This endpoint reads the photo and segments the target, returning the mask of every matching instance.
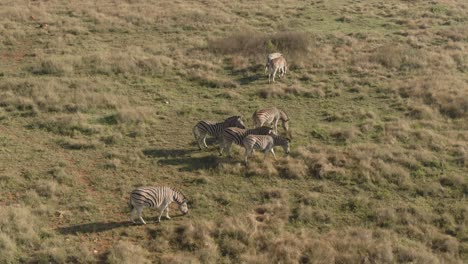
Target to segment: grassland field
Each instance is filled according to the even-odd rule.
[[[463,0],[400,0],[172,1],[129,0],[124,1],[0,0],[0,263],[468,263],[468,3]],[[242,164],[243,148],[233,146],[233,159],[219,157],[215,140],[209,140],[209,150],[198,150],[191,129],[200,119],[219,121],[233,115],[241,115],[248,126],[252,126],[251,114],[258,108],[276,106],[288,112],[293,135],[291,156],[277,149],[277,161],[257,153],[247,167]],[[142,185],[169,185],[179,189],[190,199],[190,214],[182,217],[175,206],[170,208],[172,219],[156,223],[157,211],[144,209],[145,226],[130,224],[129,191]],[[282,51],[290,67],[285,77],[270,85],[263,69],[267,53]]]

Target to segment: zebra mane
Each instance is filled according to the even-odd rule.
[[[179,204],[181,204],[186,201],[187,201],[187,199],[183,193],[176,189],[172,187],[168,187],[174,192],[175,192],[175,193],[174,197],[177,198],[173,200]],[[180,199],[181,198],[183,199]]]
[[[278,135],[272,134],[268,135],[271,136],[273,138],[274,142],[282,145],[287,143],[290,142],[290,139],[286,138],[283,137]]]
[[[240,116],[232,116],[224,120],[224,123],[231,125],[235,124],[236,121],[242,117]]]
[[[270,127],[264,126],[260,126],[262,127],[259,127],[247,130],[248,131],[262,132],[266,132],[265,133],[274,130]]]

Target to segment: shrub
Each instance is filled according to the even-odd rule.
[[[0,262],[5,263],[16,263],[18,262],[17,255],[17,250],[15,241],[9,237],[9,236],[4,233],[0,232]]]
[[[47,59],[45,60],[41,60],[38,66],[33,66],[30,70],[32,73],[40,75],[63,75],[69,73],[73,71],[71,64],[66,62],[55,59],[56,60]]]
[[[65,149],[76,150],[94,149],[97,148],[98,144],[97,142],[87,140],[83,139],[63,139],[58,141],[58,144]]]
[[[303,32],[283,32],[272,35],[267,35],[254,32],[248,32],[244,33],[236,33],[230,36],[220,39],[208,41],[208,47],[214,52],[218,52],[224,54],[239,54],[252,55],[265,54],[273,52],[280,51],[286,54],[291,54],[298,55],[306,53],[309,49],[310,43],[309,36]]]
[[[108,263],[113,264],[121,264],[140,263],[144,264],[145,263],[150,263],[152,262],[148,259],[149,253],[146,249],[127,241],[120,241],[113,245],[109,252],[107,259]]]

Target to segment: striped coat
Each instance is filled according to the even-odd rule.
[[[283,111],[275,107],[269,107],[271,108],[260,109],[254,112],[252,116],[253,123],[254,127],[258,127],[265,126],[273,124],[275,133],[278,134],[277,127],[280,120],[282,121],[282,125],[283,127],[290,137],[292,136],[290,132],[289,131],[289,118],[287,114]]]
[[[269,83],[271,83],[271,78],[275,83],[275,77],[277,72],[279,71],[280,73],[280,77],[282,77],[286,74],[287,68],[287,64],[285,59],[282,55],[281,57],[275,58],[270,61],[267,68],[268,68],[269,76]]]
[[[236,127],[244,129],[245,126],[240,116],[232,116],[221,122],[216,123],[208,121],[200,121],[194,126],[193,131],[194,137],[198,144],[200,151],[202,148],[202,144],[206,148],[208,147],[206,143],[206,139],[208,135],[219,139],[221,136],[224,129],[230,127]]]
[[[229,157],[230,155],[230,148],[233,142],[234,143],[238,145],[241,145],[244,138],[249,135],[267,135],[271,133],[272,133],[272,129],[268,127],[261,127],[245,130],[247,129],[242,129],[233,127],[229,127],[223,131],[222,137],[222,141],[220,145],[220,155],[222,155],[225,151]]]
[[[254,150],[259,150],[264,152],[264,160],[270,151],[276,160],[276,156],[273,148],[276,146],[282,146],[286,154],[289,154],[290,150],[290,140],[277,135],[271,134],[269,135],[249,135],[245,137],[242,143],[245,149],[244,160],[247,165],[247,157],[252,155]]]
[[[142,224],[147,224],[144,220],[141,215],[142,209],[145,207],[150,207],[158,209],[160,213],[158,220],[159,223],[164,210],[166,210],[166,218],[170,220],[169,213],[169,206],[173,201],[177,203],[181,212],[184,214],[188,213],[187,201],[185,197],[181,192],[170,187],[162,186],[157,187],[140,187],[136,189],[131,192],[130,197],[129,204],[132,210],[130,219],[133,223],[136,215],[134,214],[138,213],[138,217]]]
[[[275,59],[276,58],[284,56],[280,53],[276,52],[277,53],[272,53],[268,54],[267,59],[265,66],[265,73],[267,72],[269,64],[270,64],[271,60]]]

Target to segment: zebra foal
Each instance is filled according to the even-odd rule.
[[[274,134],[268,135],[249,135],[244,138],[242,143],[245,149],[244,160],[247,165],[247,158],[252,155],[254,150],[259,150],[264,152],[264,158],[265,160],[267,155],[270,151],[276,160],[277,159],[273,148],[276,146],[282,146],[287,156],[290,152],[290,140]]]
[[[260,127],[252,129],[242,129],[233,127],[229,127],[224,130],[222,134],[222,141],[220,145],[220,156],[222,156],[223,152],[226,152],[229,157],[230,155],[230,148],[233,142],[238,145],[241,145],[244,138],[249,135],[269,135],[273,130],[269,127]]]
[[[240,116],[232,116],[221,122],[216,123],[209,121],[203,121],[205,120],[200,121],[194,126],[193,131],[194,137],[198,144],[200,151],[202,148],[202,143],[205,148],[208,147],[206,143],[206,139],[208,135],[219,139],[224,129],[230,127],[236,127],[244,129],[245,126]]]
[[[160,211],[158,222],[160,222],[162,214],[166,209],[166,218],[170,220],[169,213],[169,206],[173,201],[177,203],[180,211],[184,214],[188,214],[187,200],[181,192],[170,187],[162,186],[156,187],[140,187],[132,191],[130,195],[129,205],[132,210],[130,219],[134,224],[135,214],[138,214],[138,217],[142,224],[147,224],[142,217],[141,213],[144,207],[154,207]]]
[[[274,128],[275,134],[278,134],[277,128],[279,120],[282,120],[282,125],[288,135],[288,136],[292,138],[292,134],[289,130],[289,118],[287,114],[283,111],[275,107],[269,107],[271,108],[260,109],[254,112],[252,116],[253,123],[254,127],[259,127],[273,124]]]

